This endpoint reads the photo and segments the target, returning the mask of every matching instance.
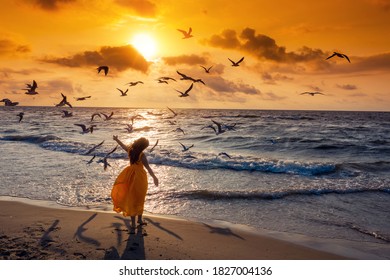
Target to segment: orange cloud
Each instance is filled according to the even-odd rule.
[[[2,39],[4,40],[0,40],[0,55],[5,55],[19,53],[27,53],[31,51],[30,47],[26,45],[21,45],[11,40],[7,39]]]
[[[85,51],[85,52],[76,54],[70,57],[58,58],[45,58],[41,60],[48,63],[53,63],[64,66],[71,67],[97,66],[102,65],[106,65],[119,71],[124,71],[130,69],[137,70],[146,73],[148,70],[149,64],[142,55],[137,52],[137,50],[130,45],[115,47],[111,47],[107,46],[103,47],[98,51]]]
[[[152,2],[147,0],[116,0],[115,2],[120,5],[122,6],[133,10],[138,14],[142,16],[150,17],[154,17],[157,13],[157,9],[156,5]]]
[[[184,55],[178,56],[164,57],[163,59],[166,64],[171,65],[184,64],[191,65],[206,64],[207,62],[205,58],[194,54],[190,55]]]
[[[229,81],[219,76],[214,76],[207,79],[207,86],[214,90],[218,92],[233,93],[234,93],[238,92],[250,95],[254,95],[261,94],[260,90],[259,90],[253,86],[247,84],[241,83],[235,83],[231,81]]]
[[[55,11],[59,10],[61,5],[75,2],[78,0],[25,0],[25,2],[27,2],[31,3],[36,6],[37,6],[42,9],[49,11]]]
[[[298,52],[287,52],[285,47],[277,45],[276,41],[272,38],[266,35],[260,34],[256,34],[256,30],[249,28],[245,28],[238,37],[237,33],[233,30],[224,30],[221,35],[213,35],[206,43],[212,46],[227,49],[235,49],[243,51],[252,55],[260,59],[264,59],[279,62],[301,62],[322,59],[325,55],[323,51],[319,49],[313,49],[305,46],[298,50]]]

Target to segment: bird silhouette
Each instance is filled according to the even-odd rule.
[[[137,82],[132,82],[126,83],[130,86],[135,86],[140,83],[143,84],[145,84],[141,81],[135,81]]]
[[[342,58],[343,58],[347,59],[350,64],[351,62],[348,56],[344,54],[338,52],[334,52],[333,54],[326,58],[326,60],[327,60],[335,56]]]
[[[299,95],[305,95],[305,94],[313,96],[316,95],[326,95],[322,93],[317,91],[318,92],[304,92]]]
[[[184,30],[180,29],[177,29],[178,31],[182,33],[184,37],[181,39],[187,39],[193,37],[192,33],[191,35],[192,31],[192,28],[190,27],[188,31],[188,32]]]
[[[60,103],[59,103],[54,106],[59,107],[61,107],[67,105],[71,108],[72,108],[72,105],[67,101],[67,97],[62,93],[61,94],[63,98]]]
[[[193,82],[188,89],[184,92],[182,92],[177,90],[175,90],[181,94],[181,95],[178,96],[180,97],[187,97],[189,96],[188,92],[190,92],[193,87]]]
[[[180,142],[179,143],[183,148],[182,152],[183,150],[183,152],[187,151],[191,148],[195,146],[194,145],[193,143],[192,145],[187,147],[188,146],[186,146]]]
[[[26,84],[27,88],[25,94],[30,95],[34,95],[38,94],[38,91],[37,93],[36,88],[38,88],[37,82],[34,79],[32,84]]]
[[[62,116],[63,118],[68,117],[72,117],[73,115],[73,113],[66,110],[63,110],[64,115]]]
[[[15,106],[19,104],[19,102],[13,102],[9,99],[3,99],[1,100],[0,101],[0,102],[4,102],[5,104],[5,106]]]
[[[24,116],[24,114],[25,113],[21,112],[17,115],[19,118],[19,124],[21,122]]]
[[[91,96],[87,96],[83,97],[79,97],[75,98],[77,102],[78,101],[82,101],[85,100],[89,98],[91,98]]]
[[[103,70],[106,77],[106,75],[107,75],[109,71],[109,67],[107,66],[100,66],[97,68],[98,74]]]
[[[210,73],[210,71],[213,66],[211,66],[207,68],[206,67],[201,65],[201,66],[205,71],[206,73]]]
[[[122,89],[117,88],[117,90],[121,92],[121,96],[127,96],[128,89],[125,90],[127,91],[120,90]]]
[[[105,117],[105,121],[110,120],[111,120],[114,113],[112,111],[110,115],[104,114],[106,113],[100,113]]]
[[[82,124],[75,124],[73,125],[81,127],[82,131],[82,134],[89,133],[93,133],[94,127],[96,127],[96,125],[91,125],[91,126],[87,128],[86,125]]]
[[[240,63],[244,60],[244,57],[242,57],[239,61],[235,62],[229,58],[228,57],[229,61],[233,64],[230,66],[238,67]]]

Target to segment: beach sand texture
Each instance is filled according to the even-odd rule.
[[[231,260],[236,259],[259,260],[263,259],[274,260],[325,260],[344,259],[344,257],[276,239],[229,227],[220,227],[215,225],[166,217],[146,216],[144,218],[148,225],[133,234],[129,234],[130,221],[121,215],[113,213],[67,209],[48,208],[14,201],[0,201],[0,259],[7,260],[23,259],[44,260],[99,260],[103,259],[172,260]]]

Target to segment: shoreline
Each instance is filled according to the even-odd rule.
[[[145,213],[144,218],[149,224],[135,234],[128,234],[129,220],[111,210],[99,208],[88,208],[63,206],[51,201],[35,200],[14,197],[0,196],[0,221],[2,225],[7,225],[4,229],[0,229],[0,258],[5,259],[144,259],[154,260],[163,259],[209,259],[213,260],[224,259],[251,259],[300,260],[305,259],[318,260],[365,259],[381,259],[377,256],[355,250],[343,241],[307,237],[301,235],[260,230],[241,225],[220,221],[204,221],[173,216],[157,215]]]

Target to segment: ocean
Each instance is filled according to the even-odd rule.
[[[121,170],[129,163],[126,153],[119,147],[107,157],[107,169],[99,161],[117,146],[112,135],[118,135],[123,142],[129,143],[140,137],[147,137],[151,144],[145,153],[160,182],[157,188],[149,175],[149,188],[145,206],[147,213],[177,216],[192,219],[242,225],[255,230],[266,230],[271,233],[279,233],[344,242],[373,258],[390,260],[390,112],[357,112],[253,110],[174,109],[176,116],[168,109],[107,108],[19,107],[0,107],[0,148],[1,152],[0,171],[0,196],[23,198],[53,202],[65,206],[112,210],[110,194],[113,182]],[[76,124],[95,125],[93,133],[84,133]],[[91,118],[94,113],[113,114],[111,120],[104,120],[104,116]],[[103,144],[86,156],[87,151],[103,141]],[[73,117],[64,117],[63,110],[72,111]],[[216,133],[216,123],[221,123],[222,133]],[[19,122],[18,112],[24,112],[23,120]],[[187,147],[194,146],[185,152],[181,144]],[[132,131],[127,131],[128,124],[132,124]],[[150,150],[158,140],[157,146]]]

